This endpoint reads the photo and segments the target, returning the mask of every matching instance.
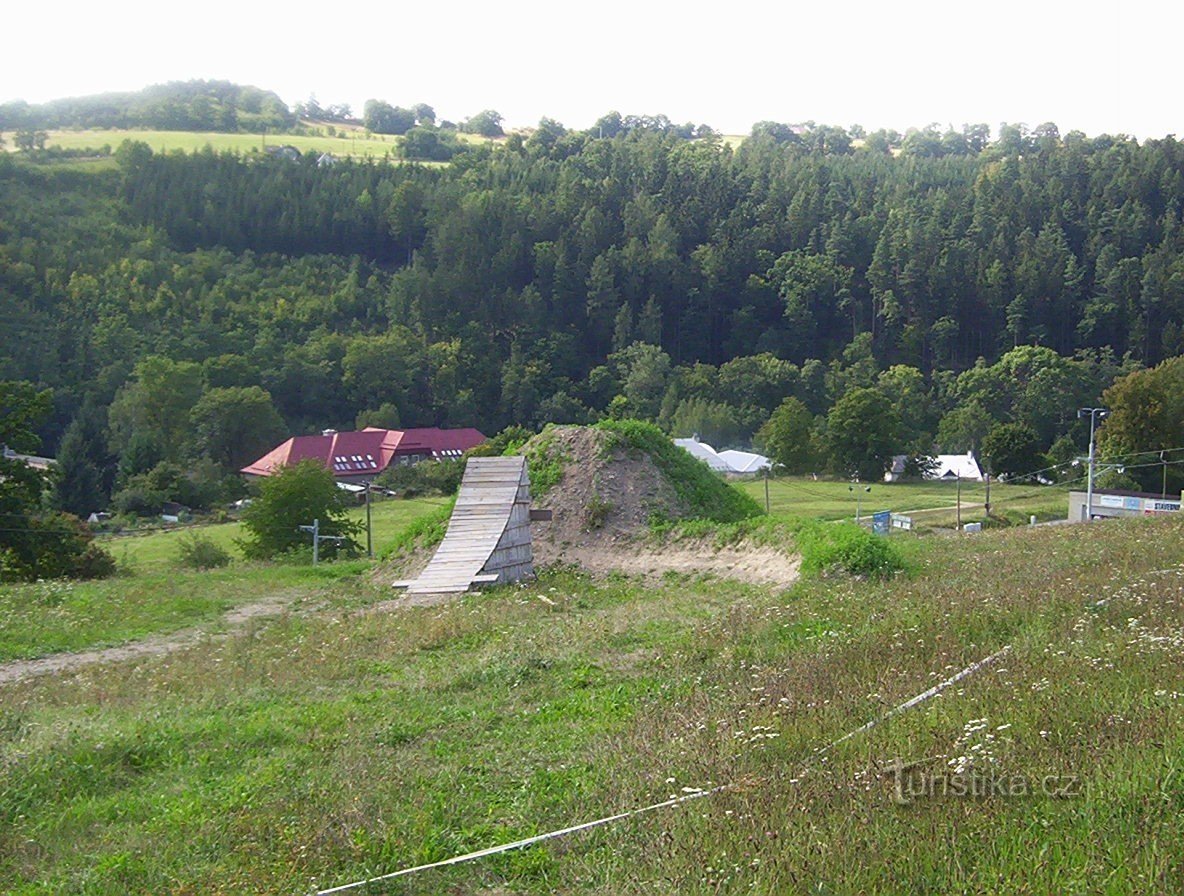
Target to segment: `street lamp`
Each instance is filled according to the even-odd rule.
[[[1087,498],[1085,510],[1085,521],[1089,523],[1092,519],[1092,505],[1095,465],[1095,433],[1097,420],[1105,418],[1108,414],[1108,409],[1097,407],[1095,408],[1082,408],[1078,410],[1077,415],[1079,420],[1088,414],[1090,419],[1090,432],[1087,481]]]
[[[849,485],[849,492],[854,492],[857,500],[857,507],[855,519],[856,525],[860,524],[861,516],[861,498],[863,492],[870,493],[871,489],[870,485],[863,487],[861,491],[856,489],[856,485],[859,485],[858,480],[855,481]]]

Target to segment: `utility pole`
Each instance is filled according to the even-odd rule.
[[[861,500],[862,494],[856,487],[859,483],[857,478],[853,483],[849,484],[849,492],[854,492],[857,500],[857,505],[855,518],[855,522],[858,526],[861,522]],[[861,488],[863,492],[870,493],[871,485]]]
[[[991,475],[989,469],[985,472],[985,479],[986,493],[984,506],[986,518],[989,520],[990,516],[990,509],[991,505],[990,498],[990,489]]]
[[[956,526],[960,531],[962,526],[961,515],[961,482],[960,475],[956,474]]]
[[[1078,410],[1078,419],[1088,414],[1090,418],[1090,435],[1088,459],[1087,488],[1087,497],[1085,511],[1085,522],[1092,522],[1092,504],[1096,454],[1095,441],[1096,421],[1108,415],[1108,409],[1097,407],[1099,408],[1082,408]]]
[[[368,481],[364,483],[366,488],[365,497],[367,536],[367,554],[369,559],[373,559],[372,538],[371,503],[371,483]]]
[[[1161,498],[1166,500],[1166,485],[1167,469],[1166,452],[1161,450],[1160,455],[1160,459],[1163,466],[1163,476]]]
[[[766,504],[766,514],[769,514],[770,510],[769,481],[770,473],[770,469],[767,465],[764,469],[765,502]]]

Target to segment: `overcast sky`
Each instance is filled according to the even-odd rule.
[[[650,3],[645,0],[585,2],[431,2],[269,3],[217,0],[185,5],[123,0],[9,4],[3,16],[7,38],[0,53],[0,101],[20,98],[32,102],[197,78],[229,80],[273,90],[291,105],[314,93],[321,104],[350,103],[356,114],[372,96],[403,106],[426,101],[444,118],[458,120],[488,107],[501,112],[508,126],[533,125],[544,115],[581,129],[609,110],[708,124],[725,133],[743,134],[759,119],[897,128],[970,123],[1055,122],[1063,132],[1125,133],[1144,138],[1184,133],[1179,89],[1182,10],[1180,3],[1004,0],[987,3],[941,2],[782,2]]]

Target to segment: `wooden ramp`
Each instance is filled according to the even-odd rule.
[[[474,584],[513,582],[533,574],[530,528],[530,501],[528,471],[525,457],[477,457],[468,461],[445,537],[432,559],[416,580],[396,581],[394,587],[405,587],[410,594],[465,592]]]

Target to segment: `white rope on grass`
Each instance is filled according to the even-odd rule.
[[[316,891],[314,896],[327,896],[437,868],[459,864],[522,848],[553,839],[687,802],[736,788],[741,785],[735,782],[718,785],[709,789],[697,790],[650,805],[541,834],[434,862],[406,868],[386,874]],[[842,743],[881,724],[935,696],[943,690],[992,663],[1010,650],[1010,644],[995,653],[968,666],[946,679],[815,751],[815,756],[820,756]],[[809,764],[802,771],[808,770]]]

